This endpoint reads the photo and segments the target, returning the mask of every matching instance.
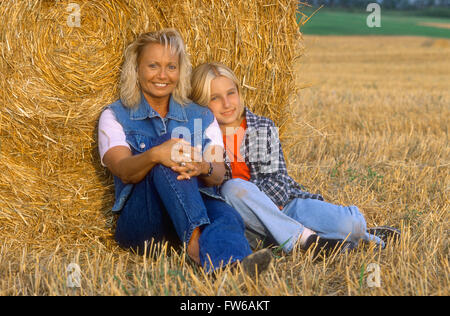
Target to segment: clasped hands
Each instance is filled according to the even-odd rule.
[[[180,173],[176,180],[184,180],[189,179],[192,177],[204,175],[208,174],[209,168],[209,163],[204,161],[203,162],[202,152],[200,147],[192,147],[189,143],[182,139],[173,138],[165,142],[159,146],[157,146],[159,153],[159,162],[167,167],[171,168],[175,172]]]

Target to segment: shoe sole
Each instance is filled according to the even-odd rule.
[[[332,243],[324,242],[326,243],[321,245],[318,243],[315,245],[311,246],[313,250],[313,261],[320,261],[325,257],[323,256],[329,257],[333,255],[335,253],[343,254],[349,252],[351,252],[355,247],[353,244],[347,241],[340,241],[336,243]]]
[[[269,249],[263,249],[258,251],[251,254],[242,260],[241,265],[244,272],[250,277],[254,277],[258,274],[260,274],[266,270],[269,266],[273,258],[272,253]]]
[[[375,227],[367,229],[367,232],[372,235],[376,236],[383,240],[385,243],[392,239],[395,241],[399,241],[401,236],[401,232],[400,230],[393,227],[387,226],[378,226],[380,227]]]
[[[356,247],[352,243],[347,241],[334,239],[324,239],[319,236],[314,234],[309,237],[306,242],[301,249],[306,252],[308,249],[312,249],[313,253],[312,255],[313,261],[320,260],[324,255],[328,256],[333,254],[336,250],[340,253],[344,253],[352,251]]]

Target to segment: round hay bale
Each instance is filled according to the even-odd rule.
[[[115,243],[112,238],[114,219],[109,211],[113,203],[113,185],[111,176],[99,163],[96,140],[97,121],[103,107],[118,99],[118,82],[124,48],[140,33],[164,27],[176,27],[185,39],[194,66],[205,61],[219,61],[231,66],[242,80],[246,104],[257,113],[269,116],[282,126],[288,117],[289,97],[295,95],[293,59],[299,55],[300,34],[296,20],[297,1],[287,0],[206,1],[200,0],[178,1],[147,1],[133,0],[95,1],[77,0],[65,1],[5,0],[0,3],[0,15],[4,17],[0,29],[0,101],[1,141],[0,178],[0,242],[8,240],[19,252],[24,243],[44,252],[90,245],[94,242],[109,247]]]

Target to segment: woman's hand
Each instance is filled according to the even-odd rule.
[[[225,167],[223,162],[215,162],[213,159],[213,173],[208,177],[203,177],[208,175],[210,166],[209,162],[205,161],[202,156],[201,148],[196,148],[189,145],[191,144],[181,139],[174,139],[169,140],[158,146],[152,148],[151,151],[153,151],[152,156],[155,157],[155,162],[170,168],[175,172],[179,173],[178,180],[186,180],[192,177],[202,177],[202,179],[207,186],[221,185],[225,172]],[[223,148],[219,147],[215,151],[218,156],[223,157]]]
[[[193,176],[200,175],[202,171],[201,163],[191,161],[202,161],[202,156],[200,150],[195,148],[191,147],[189,143],[181,139],[171,139],[140,154],[132,155],[131,150],[123,146],[117,146],[110,149],[105,153],[103,160],[105,164],[112,173],[121,179],[123,183],[139,183],[156,164],[161,164],[169,168],[176,167],[181,167],[181,164],[190,164],[184,166],[184,168],[179,170],[180,175],[178,178],[179,180],[188,179]],[[209,170],[209,166],[207,167],[205,175]]]
[[[200,149],[192,148],[193,157],[195,157],[194,161],[187,160],[181,161],[178,165],[171,167],[172,170],[179,173],[178,180],[184,180],[189,179],[192,177],[200,177],[200,178],[206,186],[216,186],[222,184],[225,173],[225,165],[223,161],[223,147],[219,146],[212,146],[206,150],[205,156],[202,157]],[[212,171],[210,174],[210,167],[212,167]]]
[[[206,162],[181,162],[179,165],[171,167],[172,170],[180,174],[177,178],[178,180],[182,180],[189,179],[196,176],[207,175],[209,170],[210,164]]]
[[[189,143],[182,139],[173,138],[167,141],[162,144],[151,149],[154,153],[157,163],[158,163],[170,168],[180,166],[180,164],[185,163],[192,162],[193,160],[198,161],[202,159],[201,153],[199,149],[192,147]]]

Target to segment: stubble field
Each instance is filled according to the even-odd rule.
[[[296,249],[290,254],[282,254],[274,247],[275,260],[269,271],[253,280],[226,269],[212,278],[191,263],[184,252],[156,246],[148,250],[154,254],[148,258],[136,256],[118,248],[112,240],[102,241],[94,240],[89,244],[74,245],[69,249],[60,240],[53,254],[39,252],[39,247],[25,247],[21,250],[5,239],[0,246],[0,295],[449,295],[449,160],[448,132],[450,112],[450,43],[446,40],[411,37],[305,37],[306,53],[296,69],[301,90],[297,102],[292,104],[293,123],[284,127],[283,145],[291,175],[312,192],[319,192],[330,202],[358,206],[365,215],[369,226],[392,225],[402,229],[403,235],[400,243],[381,251],[363,245],[352,253],[334,256],[319,262],[313,262],[309,253],[303,253]],[[379,266],[379,287],[366,281],[373,280],[373,271],[368,271],[369,266]],[[69,263],[75,263],[80,270],[68,270]]]
[[[450,111],[449,85],[450,79],[450,41],[417,37],[306,37],[306,55],[299,68],[299,83],[303,88],[296,112],[298,124],[288,142],[298,142],[289,152],[292,170],[297,179],[313,191],[319,191],[331,202],[357,205],[365,215],[369,226],[386,224],[403,228],[403,239],[400,245],[390,248],[379,256],[371,257],[366,250],[356,256],[354,265],[344,259],[342,268],[347,271],[346,290],[337,291],[341,294],[449,295],[449,287],[449,170],[450,164],[448,138]],[[377,288],[364,288],[364,266],[373,261],[380,264],[381,287]],[[333,283],[324,276],[323,287]]]

